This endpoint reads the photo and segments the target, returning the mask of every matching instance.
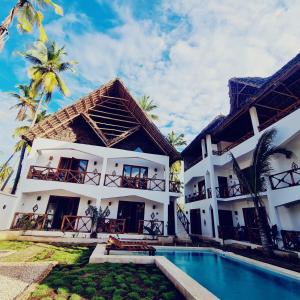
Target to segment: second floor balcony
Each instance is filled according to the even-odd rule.
[[[100,185],[100,180],[101,174],[97,172],[89,172],[85,171],[68,169],[39,166],[30,166],[27,178],[37,180],[52,181],[70,183],[83,184],[96,185]]]
[[[235,185],[224,187],[216,187],[216,197],[219,198],[227,198],[236,197],[249,194],[249,192],[240,184],[233,184]]]
[[[274,190],[292,187],[295,186],[300,186],[300,169],[296,164],[292,169],[284,171],[279,173],[273,174],[269,177],[271,188]]]

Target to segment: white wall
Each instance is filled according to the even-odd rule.
[[[18,200],[16,196],[9,194],[1,192],[0,193],[0,230],[5,230],[10,228],[13,218]]]
[[[281,228],[287,230],[293,230],[300,231],[300,203],[298,202],[299,203],[288,205],[290,206],[281,206],[277,208],[278,213],[281,225]]]

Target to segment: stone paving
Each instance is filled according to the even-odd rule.
[[[30,285],[41,277],[52,267],[52,263],[26,263],[22,262],[18,263],[10,262],[0,262],[0,300],[13,300],[19,295]]]

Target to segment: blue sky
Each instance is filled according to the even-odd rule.
[[[64,16],[60,17],[50,11],[45,12],[46,17],[44,22],[49,38],[56,41],[61,45],[65,45],[71,59],[78,61],[77,72],[64,77],[73,94],[67,99],[55,94],[49,109],[52,112],[69,103],[115,77],[120,77],[135,97],[147,94],[159,105],[160,120],[157,124],[165,134],[172,129],[179,133],[184,132],[189,142],[216,114],[228,112],[229,104],[227,83],[229,78],[243,76],[269,76],[299,52],[299,28],[300,2],[296,0],[255,0],[251,1],[233,0],[214,1],[208,0],[129,0],[125,1],[101,0],[56,0],[64,9]],[[15,141],[11,138],[12,129],[17,125],[14,119],[16,113],[8,108],[15,102],[5,93],[14,90],[16,85],[27,82],[26,65],[15,52],[23,49],[37,38],[37,33],[30,35],[20,35],[13,24],[5,50],[0,55],[0,162],[8,156]],[[15,0],[1,0],[0,20],[5,17]]]

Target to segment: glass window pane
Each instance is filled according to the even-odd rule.
[[[134,177],[139,177],[140,169],[139,167],[132,167],[131,176]]]
[[[141,178],[146,178],[148,174],[148,168],[141,168]]]
[[[125,165],[123,171],[123,176],[130,177],[131,172],[131,168],[132,167]]]

